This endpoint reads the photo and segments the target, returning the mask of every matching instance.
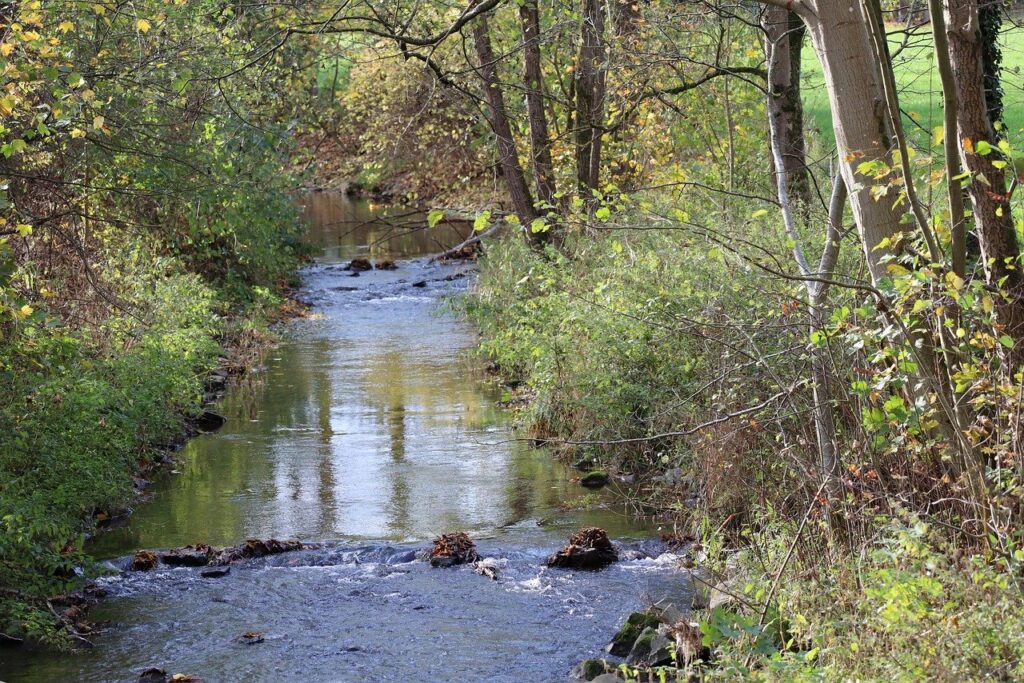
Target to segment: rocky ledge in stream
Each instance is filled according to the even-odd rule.
[[[212,566],[220,567],[239,561],[287,552],[313,548],[317,546],[294,541],[289,541],[249,539],[244,544],[222,548],[217,548],[204,544],[191,545],[159,553],[147,550],[138,551],[130,562],[130,569],[137,571],[147,571],[155,568],[161,563],[168,566],[185,566],[189,567]],[[205,578],[215,578],[225,575],[227,571],[208,571],[202,572]]]

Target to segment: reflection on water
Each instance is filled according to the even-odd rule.
[[[137,550],[197,543],[233,544],[254,536],[329,541],[323,548],[235,565],[224,579],[203,579],[196,569],[163,567],[150,573],[128,572],[101,580],[111,596],[93,615],[111,622],[94,649],[73,655],[0,648],[0,679],[9,681],[135,681],[148,666],[198,674],[206,681],[558,681],[580,657],[599,655],[618,622],[645,602],[673,594],[689,605],[689,583],[679,578],[674,557],[625,561],[599,573],[548,571],[542,559],[565,541],[569,527],[598,523],[616,537],[642,534],[643,528],[613,510],[571,511],[587,494],[545,454],[512,439],[504,412],[495,407],[498,389],[485,381],[467,350],[474,344],[474,331],[439,306],[442,295],[466,284],[467,265],[433,265],[423,256],[462,239],[454,232],[403,231],[383,240],[380,225],[366,221],[366,208],[317,194],[316,216],[329,216],[310,233],[326,247],[324,256],[304,273],[305,292],[318,316],[295,322],[283,343],[267,355],[264,381],[233,389],[219,408],[230,420],[219,433],[195,438],[182,450],[177,474],[164,476],[124,528],[98,536],[92,551],[110,558]],[[480,539],[480,552],[497,558],[500,580],[492,582],[467,569],[437,570],[411,559],[432,534],[462,527]],[[353,278],[338,263],[368,251],[373,258],[401,257],[397,271],[372,271]],[[267,641],[251,648],[235,641],[244,631],[264,631]]]
[[[432,231],[386,226],[368,207],[325,192],[311,196],[312,237],[326,248],[323,256],[304,274],[305,293],[315,304],[318,319],[296,321],[282,344],[268,354],[263,382],[231,391],[219,409],[229,418],[223,431],[194,439],[182,450],[178,472],[157,485],[151,501],[139,507],[126,527],[97,537],[92,551],[109,558],[145,547],[167,547],[192,543],[231,544],[250,537],[321,539],[420,539],[455,528],[488,533],[529,518],[567,524],[596,521],[616,532],[637,530],[619,514],[599,511],[571,514],[558,512],[561,505],[586,495],[548,455],[514,440],[505,427],[506,413],[495,406],[501,390],[483,379],[477,362],[466,353],[476,341],[469,325],[443,312],[438,299],[470,280],[451,277],[468,271],[467,265],[433,265],[424,257],[463,240],[455,226]],[[396,271],[369,271],[356,278],[337,264],[368,252],[372,258],[402,258]]]
[[[396,259],[439,253],[459,243],[472,234],[472,224],[465,221],[443,221],[433,228],[426,228],[424,212],[401,207],[378,207],[365,200],[352,199],[335,192],[323,191],[309,194],[305,199],[304,218],[309,224],[308,240],[323,249],[323,260],[330,261],[349,259],[356,255]]]

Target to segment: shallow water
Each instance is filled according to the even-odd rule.
[[[110,576],[101,582],[112,596],[93,615],[112,622],[93,650],[73,656],[0,650],[0,679],[7,681],[134,680],[150,665],[201,676],[207,681],[263,680],[360,681],[560,681],[579,659],[598,653],[621,619],[644,601],[670,595],[683,602],[689,586],[670,556],[629,560],[597,574],[545,570],[543,560],[578,526],[599,524],[641,556],[657,554],[656,543],[624,540],[649,537],[653,529],[628,515],[608,494],[586,492],[544,452],[514,438],[507,412],[497,407],[503,390],[487,379],[469,352],[476,340],[472,327],[445,311],[444,297],[462,292],[472,281],[472,264],[436,265],[427,256],[465,238],[465,226],[439,226],[429,231],[387,226],[374,211],[336,195],[321,193],[310,197],[311,239],[325,248],[322,256],[303,273],[303,293],[316,315],[293,323],[282,343],[268,354],[260,381],[232,389],[218,408],[229,420],[220,432],[195,438],[181,451],[177,473],[163,477],[124,527],[98,536],[91,548],[101,558],[122,558],[140,548],[164,548],[192,543],[235,544],[247,538],[295,538],[322,544],[318,549],[242,563],[222,579],[201,579],[195,569],[181,568]],[[438,571],[413,558],[435,534],[465,528],[479,541],[481,553],[496,558],[500,578],[493,582],[465,568]],[[398,259],[398,270],[349,274],[340,265],[357,256]],[[246,646],[233,640],[244,631],[264,631],[265,642]]]

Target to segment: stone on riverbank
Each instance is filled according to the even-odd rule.
[[[207,433],[217,431],[227,422],[225,417],[211,411],[203,411],[196,420],[195,423],[196,427],[200,432]]]
[[[473,541],[465,532],[456,532],[448,534],[444,534],[435,539],[433,548],[430,553],[429,558],[430,564],[435,567],[449,567],[461,564],[474,563],[480,559]]]
[[[580,663],[573,671],[571,675],[572,679],[578,681],[593,681],[604,674],[614,672],[614,667],[604,660],[598,659],[587,659]]]
[[[635,612],[630,615],[606,648],[608,654],[619,657],[626,657],[630,652],[634,644],[646,628],[656,628],[660,622],[658,616],[648,611],[643,612]]]
[[[618,560],[618,556],[615,549],[604,530],[596,527],[589,527],[577,531],[570,539],[568,545],[548,558],[546,564],[551,567],[591,570],[600,569]]]

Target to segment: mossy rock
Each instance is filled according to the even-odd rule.
[[[605,650],[613,656],[626,657],[632,649],[635,643],[646,629],[656,629],[660,622],[657,616],[648,611],[631,613]]]
[[[572,675],[573,680],[584,681],[592,681],[604,673],[614,672],[614,667],[604,660],[598,659],[587,659],[580,663],[574,670]]]
[[[649,627],[644,629],[640,636],[636,640],[626,659],[627,663],[634,666],[653,667],[660,665],[671,664],[673,657],[673,643],[655,627]]]

